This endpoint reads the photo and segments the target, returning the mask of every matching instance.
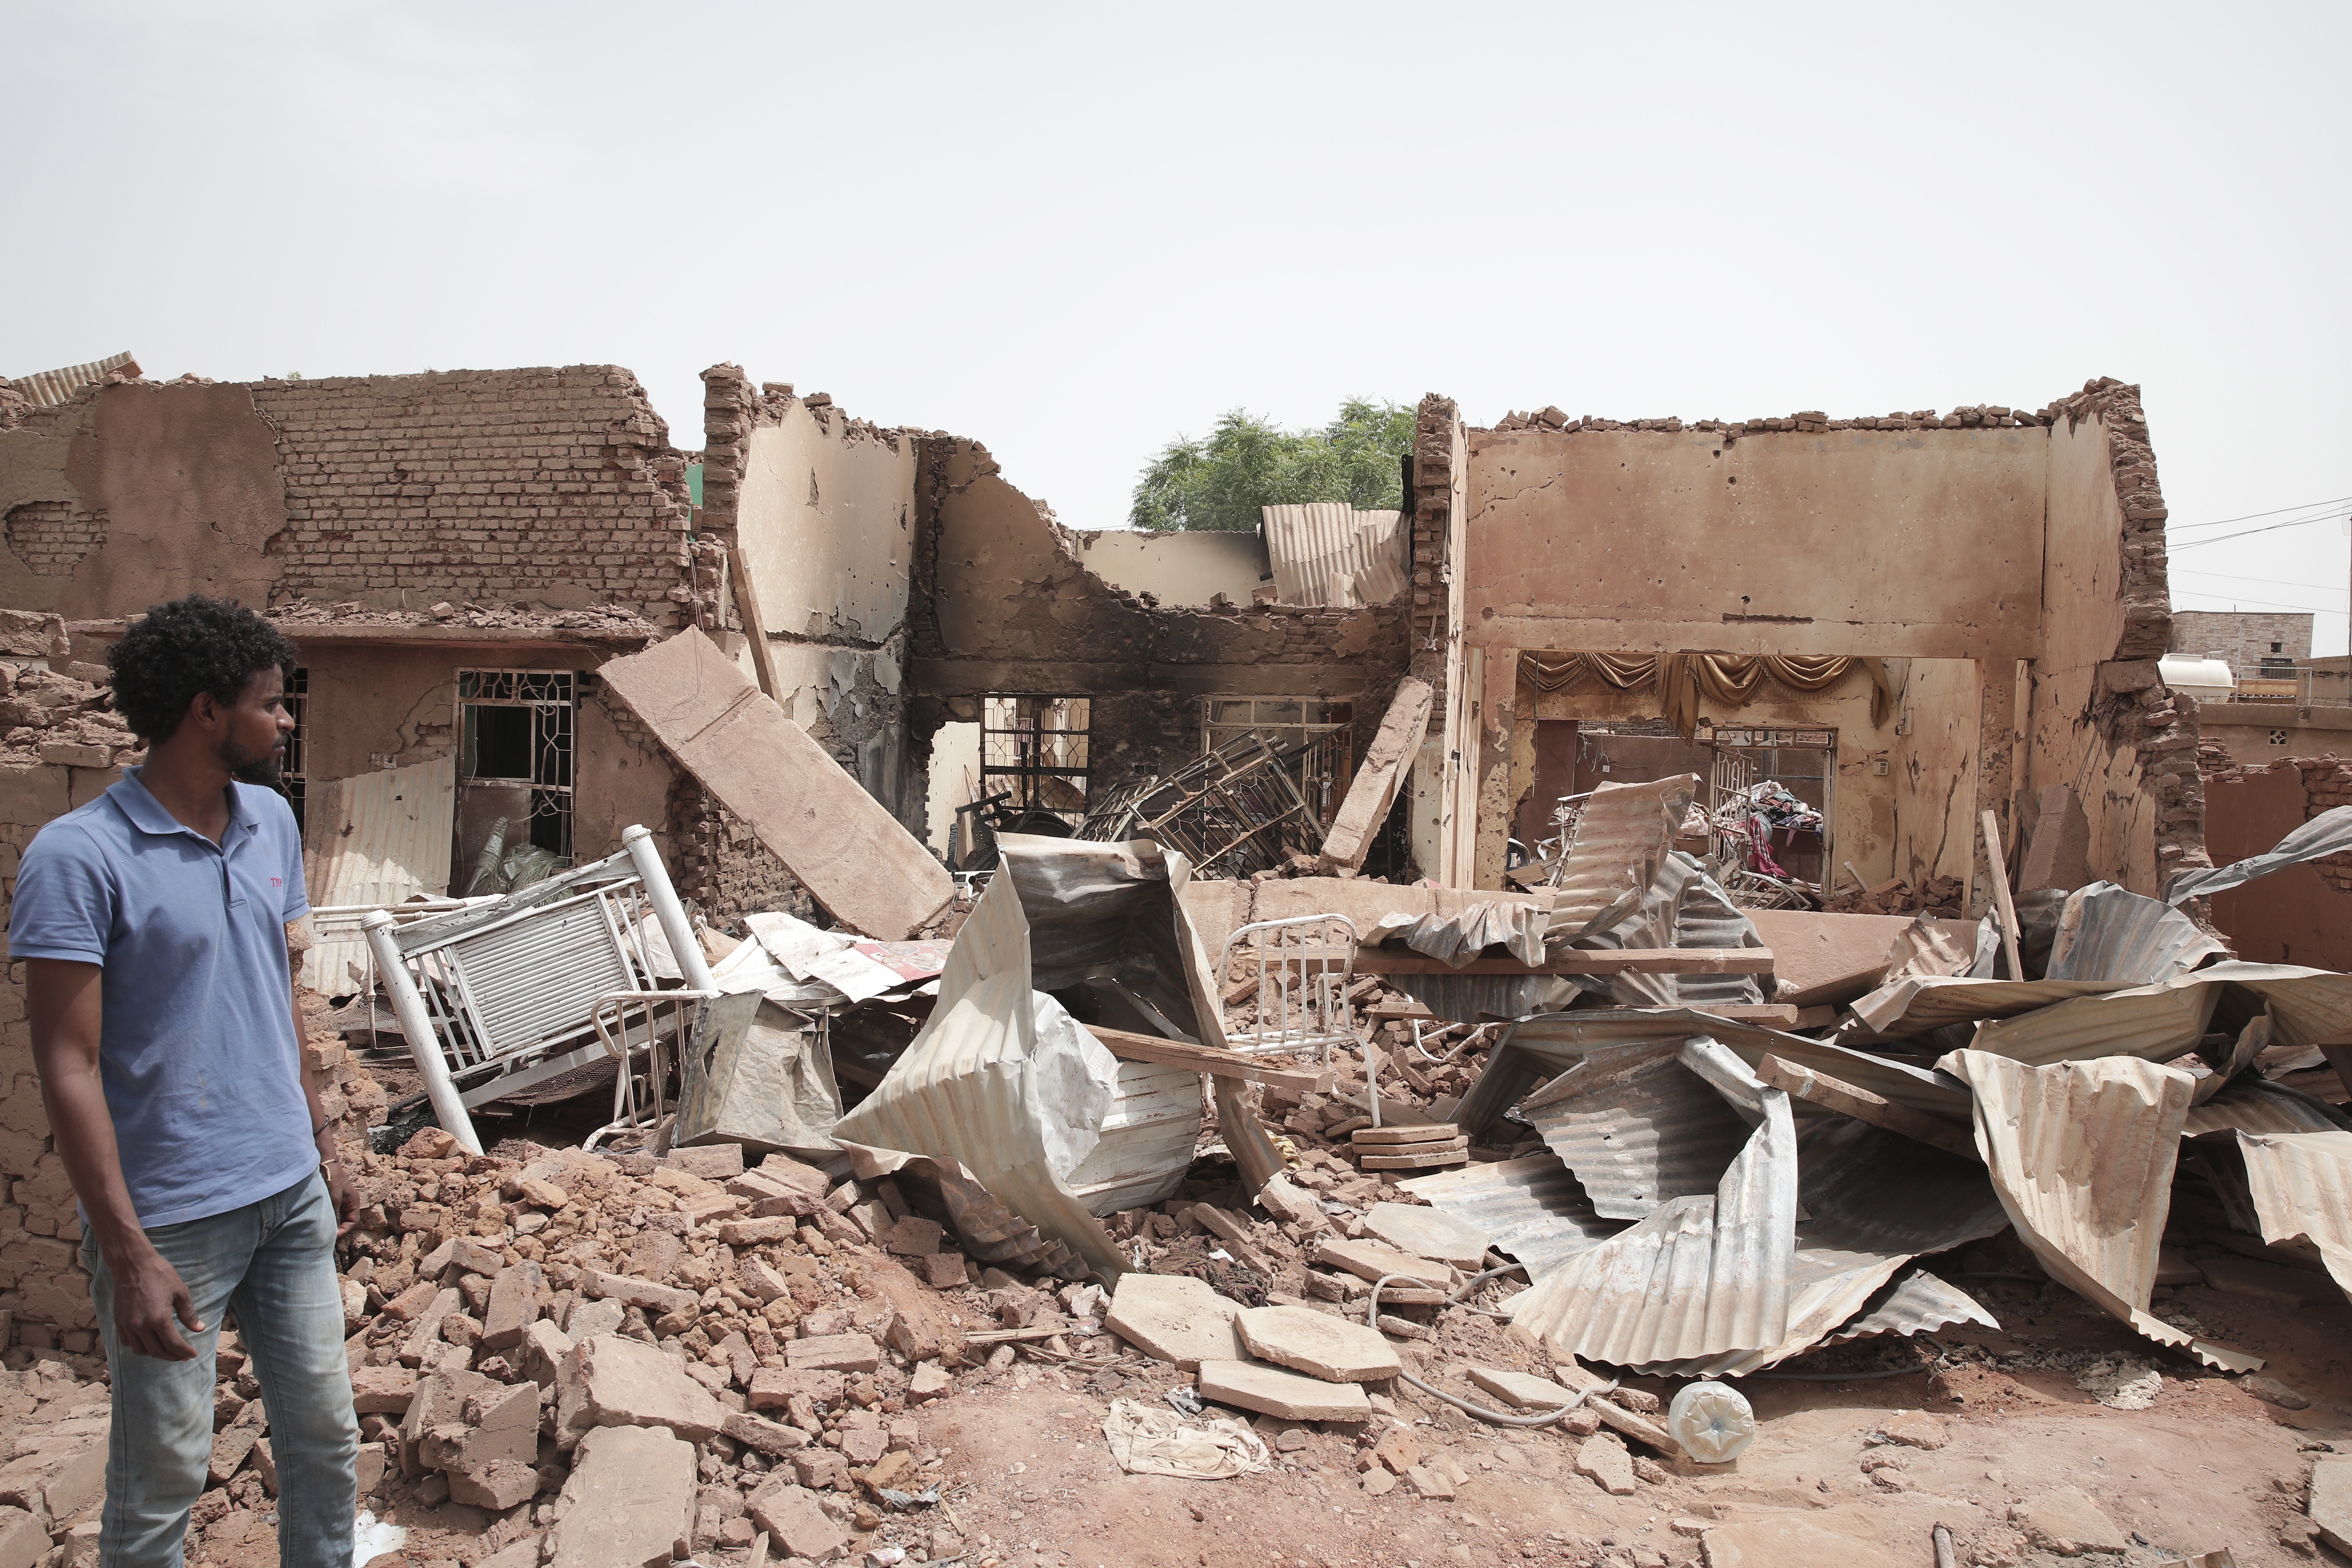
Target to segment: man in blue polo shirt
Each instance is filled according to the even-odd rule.
[[[257,614],[194,595],[151,610],[111,650],[112,704],[147,745],[147,759],[96,800],[46,826],[22,857],[10,922],[10,957],[25,962],[34,1048],[54,1142],[80,1203],[83,1248],[111,1373],[112,1411],[100,1556],[104,1568],[178,1568],[190,1510],[205,1486],[213,1435],[214,1363],[222,1312],[231,1310],[262,1391],[278,1473],[280,1561],[289,1568],[347,1568],[352,1553],[356,1438],[332,1247],[354,1205],[301,1055],[283,926],[307,912],[298,826],[274,784],[291,720],[281,699],[296,650]]]

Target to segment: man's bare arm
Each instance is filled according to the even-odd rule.
[[[129,1196],[100,1077],[101,969],[95,963],[36,958],[27,960],[26,995],[36,1063],[55,1144],[115,1287],[114,1316],[121,1343],[133,1353],[175,1362],[194,1358],[174,1321],[194,1333],[204,1331],[184,1281],[147,1239]]]

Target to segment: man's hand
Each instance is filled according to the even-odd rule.
[[[194,1334],[205,1330],[194,1312],[192,1298],[175,1268],[142,1239],[123,1257],[105,1259],[114,1283],[114,1316],[120,1342],[132,1353],[170,1362],[192,1361],[197,1354],[178,1331],[181,1325]]]
[[[339,1241],[357,1227],[357,1191],[340,1161],[340,1159],[327,1161],[321,1169],[338,1220],[337,1237]]]

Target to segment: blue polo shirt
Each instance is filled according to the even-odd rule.
[[[284,924],[308,913],[299,830],[287,801],[268,787],[230,784],[230,820],[219,846],[177,822],[130,769],[102,796],[46,825],[22,856],[9,922],[9,957],[79,961],[102,966],[101,1079],[131,1201],[146,1229],[210,1216],[251,1204],[290,1186],[318,1167],[293,1022]]]

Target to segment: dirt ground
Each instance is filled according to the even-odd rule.
[[[1945,1371],[1839,1383],[1745,1379],[1760,1426],[1757,1440],[1734,1465],[1704,1470],[1685,1464],[1617,1498],[1575,1470],[1577,1438],[1557,1431],[1499,1431],[1399,1384],[1396,1412],[1412,1422],[1432,1468],[1463,1476],[1451,1500],[1361,1489],[1352,1429],[1257,1421],[1276,1464],[1265,1473],[1212,1482],[1121,1474],[1107,1452],[1101,1421],[1114,1398],[1154,1403],[1190,1376],[1132,1354],[1106,1369],[1029,1362],[965,1373],[952,1396],[917,1410],[940,1504],[884,1518],[855,1552],[898,1546],[910,1562],[959,1563],[972,1568],[1433,1568],[1454,1563],[1664,1564],[1930,1564],[1934,1525],[1949,1526],[1962,1563],[2036,1568],[2070,1561],[2035,1549],[2010,1510],[2054,1488],[2077,1487],[2130,1537],[2129,1550],[2070,1560],[2140,1567],[2226,1546],[2241,1568],[2347,1561],[2306,1538],[2302,1499],[2315,1452],[2352,1450],[2352,1307],[2340,1300],[2296,1310],[2192,1286],[2158,1293],[2158,1310],[2192,1315],[2209,1332],[2270,1358],[2263,1373],[2309,1399],[2299,1411],[2261,1402],[2232,1380],[2156,1348],[2057,1287],[1977,1281],[1977,1293],[2007,1327],[1851,1345],[1813,1359],[1895,1362],[1942,1352]],[[472,1563],[531,1532],[527,1509],[505,1521],[453,1504],[425,1510],[394,1479],[374,1501],[382,1515],[412,1529],[406,1546],[374,1568]],[[2111,1408],[2077,1385],[2099,1363],[2158,1372],[2147,1408]],[[207,1542],[190,1560],[231,1568],[268,1568],[277,1558],[268,1530],[238,1542]],[[1900,1412],[1939,1415],[1946,1441],[1932,1449],[1875,1440]],[[706,1568],[740,1568],[749,1553],[719,1548],[701,1555]],[[1668,1395],[1678,1383],[1638,1378],[1628,1384]]]

